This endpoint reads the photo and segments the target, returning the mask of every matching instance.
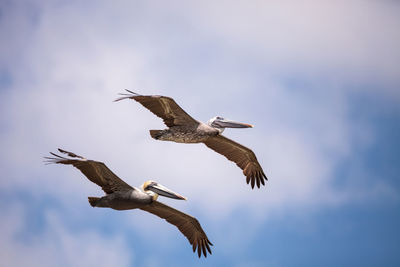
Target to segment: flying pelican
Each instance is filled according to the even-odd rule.
[[[122,96],[113,101],[119,101],[125,99],[132,99],[138,102],[157,116],[163,119],[164,123],[170,128],[163,130],[150,130],[151,137],[157,140],[172,141],[180,143],[203,143],[208,147],[220,154],[224,156],[229,160],[235,162],[237,166],[241,168],[246,178],[247,185],[251,180],[251,187],[254,188],[255,183],[259,189],[261,184],[265,185],[264,179],[268,180],[253,151],[246,147],[238,143],[223,136],[222,133],[225,128],[252,128],[253,125],[233,121],[217,116],[209,120],[206,124],[194,119],[183,110],[172,98],[158,95],[140,95],[129,90],[125,90],[129,93],[121,93]]]
[[[106,194],[104,197],[88,197],[89,202],[92,207],[106,207],[118,210],[140,209],[154,214],[159,217],[176,226],[179,230],[189,241],[195,253],[196,249],[200,258],[202,252],[207,258],[207,251],[212,254],[209,244],[213,245],[208,239],[200,224],[197,219],[193,217],[157,201],[159,195],[175,199],[181,199],[186,200],[186,198],[176,193],[156,182],[152,181],[147,181],[142,185],[140,189],[129,185],[113,173],[104,163],[87,159],[68,151],[57,149],[62,153],[67,154],[70,158],[64,157],[51,152],[49,153],[55,157],[45,157],[47,163],[52,163],[72,165],[78,169],[91,181],[99,185]]]

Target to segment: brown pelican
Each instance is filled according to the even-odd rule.
[[[210,247],[212,244],[208,239],[197,219],[193,217],[157,201],[158,195],[176,199],[182,199],[186,200],[186,198],[176,193],[154,181],[146,181],[140,189],[129,185],[113,173],[104,163],[87,159],[70,152],[61,149],[57,149],[62,153],[67,154],[70,158],[64,157],[51,152],[49,153],[55,157],[45,157],[47,163],[54,163],[72,165],[78,169],[91,181],[99,185],[106,194],[104,197],[88,197],[89,202],[92,207],[108,207],[116,210],[141,209],[156,215],[177,227],[182,234],[188,239],[193,248],[193,252],[197,250],[199,258],[202,252],[205,257],[207,257],[207,251],[212,254]]]
[[[264,179],[268,180],[253,151],[242,145],[221,135],[225,128],[252,128],[252,125],[233,121],[218,116],[211,119],[206,124],[194,119],[183,110],[172,98],[158,95],[140,95],[131,91],[125,90],[129,93],[121,93],[122,97],[116,99],[115,101],[119,101],[125,99],[132,99],[138,102],[148,109],[157,116],[163,119],[164,123],[170,128],[163,130],[150,130],[151,137],[157,140],[173,141],[180,143],[203,143],[208,147],[217,152],[223,155],[229,160],[234,162],[242,169],[248,185],[251,180],[251,187],[254,188],[255,183],[259,189],[261,184],[265,185]]]

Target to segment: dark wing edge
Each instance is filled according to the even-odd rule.
[[[104,163],[92,160],[89,160],[83,157],[76,154],[59,148],[58,151],[65,154],[71,158],[69,158],[50,152],[53,157],[44,157],[46,164],[59,164],[72,165],[76,168],[80,170],[90,181],[100,186],[105,193],[110,194],[116,191],[127,189],[134,189],[121,179],[110,170]]]
[[[202,253],[207,258],[207,250],[211,255],[212,253],[209,245],[213,246],[197,219],[189,215],[175,209],[162,203],[157,201],[154,201],[150,204],[140,208],[157,216],[176,226],[183,235],[187,238],[189,242],[192,246],[194,253],[197,248],[198,257],[200,258]]]
[[[164,122],[168,127],[184,125],[196,125],[200,123],[193,118],[180,107],[172,98],[164,96],[156,95],[141,95],[126,89],[127,93],[119,93],[123,96],[114,100],[114,102],[120,101],[126,99],[132,99],[138,102],[158,117],[162,118]]]
[[[246,180],[247,184],[251,183],[252,190],[256,184],[259,189],[261,185],[265,185],[264,179],[268,180],[253,151],[246,147],[236,142],[221,135],[216,135],[218,136],[211,137],[203,143],[208,147],[218,153],[223,155],[229,160],[235,162],[237,166],[243,170],[243,174],[246,176]]]
[[[113,101],[113,102],[117,102],[125,99],[130,99],[134,96],[136,96],[140,95],[127,89],[124,90],[128,92],[129,93],[120,93],[118,94],[122,96],[118,98]]]

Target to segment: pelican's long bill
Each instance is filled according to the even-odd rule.
[[[213,125],[214,125],[220,128],[253,128],[253,125],[239,122],[233,121],[231,120],[218,117],[214,120]]]
[[[177,193],[176,193],[160,184],[155,182],[154,182],[147,186],[147,190],[150,190],[159,195],[175,199],[179,199],[186,200],[188,199]]]

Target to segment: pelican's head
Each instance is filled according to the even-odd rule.
[[[154,181],[149,180],[145,182],[142,186],[142,190],[147,194],[153,197],[153,200],[157,200],[157,199],[159,195],[171,198],[178,199],[186,200],[186,198],[176,193],[169,189]]]
[[[237,122],[218,116],[216,116],[208,121],[207,124],[212,127],[218,129],[221,133],[223,132],[225,128],[253,128],[253,125],[244,123]]]

